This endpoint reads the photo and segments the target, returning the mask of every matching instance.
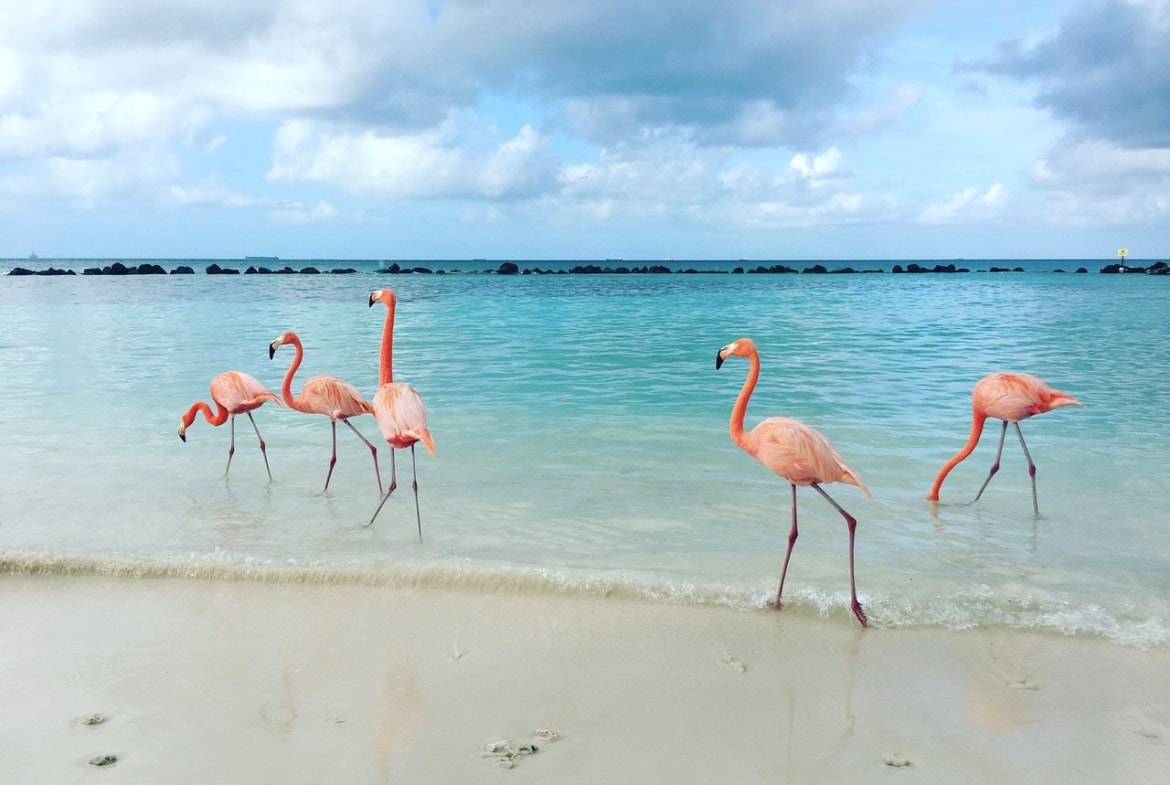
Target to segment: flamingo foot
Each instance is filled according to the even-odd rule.
[[[854,599],[851,606],[854,613],[863,627],[868,627],[868,618],[859,602],[855,599]]]

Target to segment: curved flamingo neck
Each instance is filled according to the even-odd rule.
[[[747,377],[733,407],[730,419],[729,430],[733,442],[738,446],[745,449],[746,436],[744,428],[744,424],[748,402],[758,381],[760,373],[760,364],[758,353],[754,351],[748,355],[750,366]]]
[[[286,405],[290,408],[299,411],[305,410],[292,394],[292,380],[303,359],[303,347],[299,338],[293,333],[286,342],[293,345],[295,352],[294,357],[282,381],[281,394]]]
[[[940,488],[946,477],[953,468],[969,456],[979,442],[987,417],[987,413],[977,410],[973,410],[973,421],[969,438],[965,446],[940,469],[927,500],[938,501]]]
[[[192,405],[182,418],[182,424],[184,429],[190,426],[194,421],[198,413],[202,412],[207,422],[213,426],[218,426],[223,424],[228,419],[228,411],[222,404],[216,401],[217,411],[213,414],[210,406],[205,402],[200,401]]]
[[[379,386],[393,382],[393,336],[395,313],[395,302],[392,297],[386,303],[387,311],[384,323],[380,354]]]

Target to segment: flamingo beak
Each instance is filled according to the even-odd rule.
[[[273,341],[269,346],[269,356],[270,360],[274,358],[275,353],[278,343]]]
[[[715,365],[716,371],[720,368],[724,361],[724,354],[723,356],[724,349],[720,349],[718,353],[716,358]]]
[[[368,307],[372,307],[377,300],[376,296],[376,293],[372,293],[369,298]]]

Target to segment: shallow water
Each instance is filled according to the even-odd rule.
[[[1164,338],[1170,279],[1042,272],[950,275],[386,276],[367,265],[356,275],[0,278],[0,373],[6,393],[0,416],[0,556],[7,570],[83,571],[411,583],[637,595],[663,602],[702,602],[761,609],[774,591],[788,531],[788,486],[730,443],[726,420],[748,368],[738,357],[714,370],[718,347],[747,334],[761,350],[763,374],[748,412],[748,427],[769,414],[799,417],[826,434],[875,495],[838,484],[826,489],[858,518],[857,571],[860,597],[875,626],[1009,626],[1103,635],[1125,645],[1170,645],[1170,587],[1165,580],[1170,537],[1162,504],[1170,442],[1170,346]],[[314,373],[336,374],[373,396],[384,308],[367,308],[369,292],[389,285],[399,296],[394,372],[423,395],[438,454],[417,454],[424,541],[416,539],[409,452],[397,453],[398,489],[373,527],[363,527],[379,500],[369,451],[343,426],[330,491],[322,494],[330,447],[328,420],[267,405],[255,412],[275,478],[269,483],[248,419],[237,421],[235,458],[225,480],[229,428],[195,422],[184,445],[175,435],[180,416],[221,370],[246,370],[277,392],[292,351],[268,359],[267,344],[287,328],[299,332],[307,352],[293,389]],[[990,423],[980,448],[947,479],[937,511],[924,498],[939,466],[967,440],[971,385],[991,370],[1030,371],[1088,404],[1031,419],[1021,425],[1037,467],[1041,517],[1034,518],[1024,458],[1010,433],[1001,470],[977,505],[969,503],[991,464],[999,428]],[[786,611],[849,619],[845,528],[839,516],[812,491],[800,491],[801,530],[785,589]],[[381,441],[372,417],[352,421],[375,444]],[[379,449],[383,478],[390,477],[389,448]]]

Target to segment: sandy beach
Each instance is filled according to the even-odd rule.
[[[973,631],[862,629],[850,619],[803,617],[795,613],[660,605],[635,600],[377,587],[149,578],[7,575],[0,578],[0,722],[4,783],[316,783],[537,782],[582,783],[1154,782],[1170,768],[1170,651],[1125,648],[1100,640],[994,630]]]

